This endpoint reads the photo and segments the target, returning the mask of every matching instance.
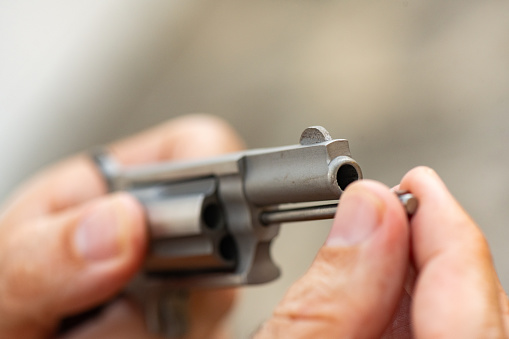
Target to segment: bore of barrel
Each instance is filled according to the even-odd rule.
[[[224,223],[224,217],[221,209],[219,205],[215,203],[211,203],[205,207],[203,212],[202,217],[204,223],[207,228],[213,230],[217,230],[223,227]]]
[[[359,179],[359,175],[355,167],[349,164],[342,164],[344,165],[340,166],[337,172],[336,177],[337,182],[340,188],[344,191],[348,185],[355,181]]]

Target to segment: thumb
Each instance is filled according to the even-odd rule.
[[[0,230],[0,317],[0,338],[9,337],[37,338],[52,330],[62,317],[88,308],[116,294],[138,268],[142,261],[145,250],[145,228],[142,208],[137,201],[126,193],[122,193],[100,198],[90,203],[49,216],[18,225],[1,225]]]
[[[408,224],[404,210],[394,194],[386,187],[376,182],[364,180],[351,184],[342,196],[333,226],[325,245],[320,251],[312,266],[303,278],[293,285],[283,300],[276,309],[273,316],[261,329],[255,338],[369,338],[380,337],[389,323],[400,299],[408,263]]]

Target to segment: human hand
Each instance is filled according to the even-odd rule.
[[[83,311],[108,300],[120,292],[141,265],[146,248],[146,227],[141,205],[127,193],[107,194],[103,179],[86,155],[78,155],[46,170],[27,183],[8,201],[0,212],[0,338],[51,338],[61,318]],[[189,116],[174,120],[141,134],[114,144],[109,148],[115,160],[124,165],[130,165],[207,156],[239,150],[243,145],[234,132],[223,122],[207,116]],[[118,301],[104,311],[98,319],[83,326],[68,335],[67,339],[106,338],[148,338],[141,316],[127,301]],[[194,292],[190,297],[190,332],[187,338],[220,338],[224,333],[220,322],[230,308],[234,298],[234,290],[219,290],[212,292]]]
[[[501,287],[494,268],[489,248],[483,234],[452,196],[435,172],[421,166],[409,172],[403,179],[399,188],[413,193],[419,201],[419,208],[409,223],[400,203],[387,187],[375,182],[366,180],[351,184],[344,193],[329,237],[306,275],[293,285],[274,313],[254,337],[258,339],[280,338],[503,338],[508,336],[509,309],[507,296]]]

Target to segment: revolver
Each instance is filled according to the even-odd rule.
[[[348,141],[344,139],[333,139],[323,127],[315,126],[304,130],[297,145],[251,150],[198,161],[163,163],[123,169],[104,153],[96,153],[94,159],[106,180],[111,191],[123,190],[132,193],[145,207],[150,243],[143,269],[127,288],[127,292],[143,306],[148,329],[170,338],[179,337],[187,332],[187,298],[189,289],[227,287],[270,282],[279,276],[280,270],[271,258],[270,247],[279,230],[280,223],[330,218],[334,216],[338,200],[347,185],[363,177],[358,162],[351,158]],[[405,205],[410,201],[406,196]]]

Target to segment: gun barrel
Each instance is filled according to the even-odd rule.
[[[262,154],[248,155],[245,159],[245,192],[249,201],[259,207],[289,203],[333,200],[338,199],[347,185],[354,181],[362,178],[362,172],[356,161],[351,159],[347,140],[333,140],[329,142],[294,148]]]

